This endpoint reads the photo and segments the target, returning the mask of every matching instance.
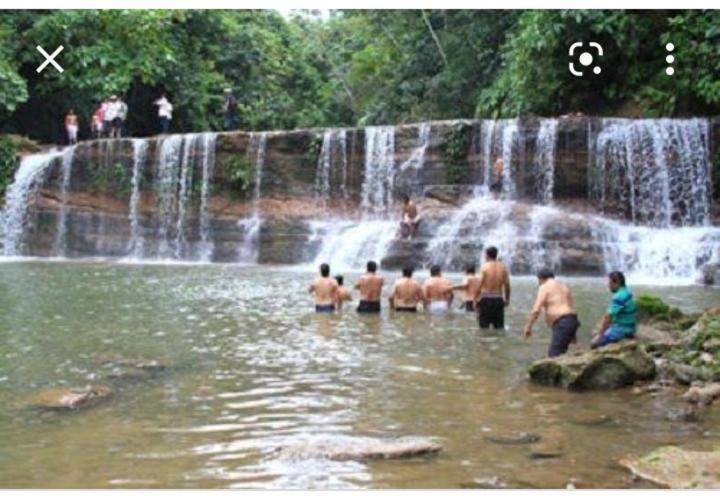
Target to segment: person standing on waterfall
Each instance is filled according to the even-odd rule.
[[[342,275],[338,275],[334,277],[338,285],[337,298],[337,309],[341,310],[344,302],[349,302],[353,300],[351,292],[344,287],[344,278]]]
[[[411,199],[409,195],[405,194],[403,197],[403,204],[401,216],[401,237],[411,240],[415,236],[419,223],[419,216],[417,206]]]
[[[468,264],[465,269],[465,276],[461,285],[454,286],[453,291],[460,291],[462,308],[464,308],[466,312],[474,312],[476,308],[475,303],[475,298],[479,291],[480,280],[476,273],[476,264]]]
[[[224,102],[223,106],[224,126],[224,131],[234,131],[236,128],[237,100],[230,88],[224,88]]]
[[[412,266],[407,266],[402,269],[402,277],[396,280],[388,300],[391,308],[395,311],[402,312],[417,312],[417,307],[418,303],[422,302],[424,298],[422,288],[418,282],[412,278],[414,270]]]
[[[536,273],[539,285],[536,299],[529,316],[523,332],[525,338],[529,338],[532,334],[532,327],[544,308],[547,324],[552,328],[552,337],[548,352],[548,357],[555,357],[567,352],[570,343],[576,343],[576,334],[580,325],[572,296],[568,286],[555,279],[554,273],[546,268]]]
[[[441,268],[438,264],[430,267],[430,273],[431,277],[426,280],[423,284],[423,293],[425,310],[435,314],[442,314],[449,311],[453,300],[453,286],[448,279],[442,276]]]
[[[380,301],[382,289],[384,285],[384,279],[376,274],[377,270],[377,263],[373,261],[369,261],[366,266],[366,272],[354,287],[360,292],[360,301],[357,310],[358,313],[380,313],[381,309],[381,305]]]
[[[490,246],[485,250],[486,261],[480,269],[479,278],[475,299],[479,325],[481,329],[488,329],[492,324],[494,329],[504,329],[504,308],[509,306],[511,289],[508,268],[497,260],[498,252],[496,247]]]
[[[608,287],[612,295],[610,306],[602,319],[599,327],[593,334],[591,345],[593,349],[628,338],[633,338],[637,327],[636,306],[633,295],[627,286],[624,274],[618,271],[614,271],[608,274]]]
[[[502,192],[503,186],[504,167],[504,163],[501,157],[496,157],[493,167],[493,181],[489,187],[491,192],[498,195]]]
[[[338,300],[338,284],[336,280],[330,277],[330,268],[328,264],[324,263],[320,265],[320,276],[314,280],[308,289],[309,293],[314,294],[315,306],[316,313],[331,313],[335,311]]]
[[[73,108],[70,108],[68,112],[65,117],[64,123],[66,131],[67,137],[67,144],[72,145],[77,144],[78,130],[78,118]]]
[[[170,125],[172,118],[173,106],[168,99],[166,93],[162,92],[160,97],[153,104],[158,107],[158,115],[160,126],[160,134],[168,134],[170,130]]]

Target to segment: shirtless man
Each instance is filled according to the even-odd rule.
[[[498,194],[502,192],[503,182],[504,164],[502,158],[497,157],[494,163],[493,168],[493,181],[490,186],[490,191],[494,193]]]
[[[389,300],[390,307],[396,311],[401,312],[417,312],[417,304],[423,301],[423,290],[417,281],[411,278],[414,270],[410,265],[402,269],[402,277],[397,280],[394,284]]]
[[[495,329],[504,329],[504,308],[508,306],[510,301],[510,286],[509,273],[505,265],[497,260],[498,249],[491,246],[486,249],[486,262],[480,270],[475,299],[480,329],[487,329],[492,324]]]
[[[415,204],[408,195],[403,195],[403,206],[401,216],[401,235],[409,240],[414,236],[419,224],[419,219],[417,206]]]
[[[315,306],[316,313],[330,313],[335,311],[337,300],[338,285],[336,281],[330,277],[330,266],[324,263],[320,265],[320,276],[313,281],[309,288],[309,293],[314,294]]]
[[[380,276],[376,276],[377,267],[377,263],[373,261],[369,261],[366,267],[367,271],[360,279],[354,288],[360,291],[360,301],[357,310],[358,313],[380,313],[381,309],[380,299],[382,288],[384,284],[384,279]]]
[[[460,295],[462,303],[462,307],[468,312],[475,312],[475,298],[479,290],[480,278],[476,274],[476,266],[473,264],[469,264],[465,269],[465,277],[462,284],[453,287],[453,290],[460,291]]]
[[[423,288],[424,304],[425,310],[435,314],[441,314],[449,311],[453,298],[453,286],[441,273],[441,269],[439,265],[433,265],[430,270],[431,277],[426,280],[423,284]]]
[[[530,313],[523,333],[526,338],[531,337],[533,325],[544,307],[547,324],[552,328],[552,337],[548,353],[548,357],[555,357],[567,352],[569,344],[576,342],[576,333],[580,325],[571,293],[568,286],[556,280],[552,271],[545,269],[537,273],[539,285],[536,301]]]
[[[337,298],[337,309],[341,310],[344,302],[348,302],[353,300],[351,292],[344,287],[344,278],[342,275],[338,275],[334,277],[338,285]]]

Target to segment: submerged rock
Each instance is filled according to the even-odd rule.
[[[673,488],[720,488],[720,451],[705,452],[697,451],[689,451],[673,446],[660,448],[641,458],[626,458],[621,460],[620,464],[628,469],[635,475],[662,487]]]
[[[536,443],[540,441],[541,437],[536,434],[525,432],[518,432],[513,434],[493,436],[487,436],[483,439],[487,441],[498,444],[515,445],[519,445]]]
[[[566,354],[558,357],[539,360],[532,364],[528,371],[532,381],[540,384],[561,387],[572,390],[613,389],[633,384],[637,381],[652,379],[655,375],[655,363],[636,341],[624,341],[591,351]]]
[[[29,408],[48,410],[74,410],[88,408],[108,399],[113,393],[112,389],[105,385],[95,385],[82,388],[60,388],[43,390],[31,396],[25,400],[23,406]]]
[[[315,459],[320,458],[339,461],[407,458],[417,456],[435,454],[442,450],[442,446],[433,440],[426,438],[418,438],[412,437],[396,438],[344,437],[303,440],[278,448],[278,455],[280,459],[293,460]]]
[[[509,487],[507,483],[503,479],[498,476],[491,476],[487,477],[474,478],[471,482],[462,484],[460,488],[473,489],[505,489]]]
[[[715,399],[720,397],[720,383],[712,383],[705,385],[692,387],[682,396],[684,400],[690,403],[702,405],[708,405]]]

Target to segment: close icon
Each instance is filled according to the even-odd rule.
[[[668,66],[665,70],[666,75],[671,76],[673,75],[675,71],[672,65],[675,61],[675,57],[672,53],[674,50],[674,44],[668,42],[665,47],[666,51],[669,53],[666,57],[666,62]]]
[[[37,73],[41,73],[49,64],[53,65],[58,72],[62,73],[65,70],[54,60],[60,53],[64,48],[63,46],[59,46],[52,54],[48,54],[40,45],[36,46],[36,50],[42,54],[45,58],[45,60],[36,70]]]
[[[576,50],[584,46],[583,42],[574,42],[569,49],[569,56],[576,59],[571,60],[569,64],[569,71],[575,76],[580,77],[584,76],[584,72],[582,70],[582,67],[589,67],[594,63],[596,58],[602,57],[604,54],[602,46],[596,42],[589,42],[590,49],[594,49],[595,55],[592,54],[591,51],[584,51],[579,54],[579,56],[576,56]],[[592,69],[592,71],[595,75],[599,75],[602,70],[600,66],[596,64]],[[581,69],[576,69],[576,63],[580,63]]]

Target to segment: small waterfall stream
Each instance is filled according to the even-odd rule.
[[[379,218],[387,217],[395,202],[394,188],[395,184],[395,127],[384,126],[384,127],[366,127],[364,177],[362,188],[362,195],[361,207],[365,218]]]
[[[133,155],[133,162],[131,182],[131,194],[129,210],[130,232],[130,239],[128,245],[127,254],[129,258],[136,259],[142,258],[144,251],[144,240],[141,233],[140,222],[139,220],[140,212],[139,208],[141,195],[140,190],[143,171],[147,155],[148,143],[146,139],[132,139]]]
[[[263,171],[265,160],[267,144],[267,133],[264,132],[260,133],[252,133],[247,154],[250,163],[253,169],[253,195],[251,212],[250,216],[240,220],[237,225],[243,229],[243,240],[238,251],[238,261],[245,263],[253,263],[257,262],[259,247],[260,226],[262,221],[260,211],[261,190]]]
[[[75,151],[75,146],[70,146],[63,151],[62,158],[62,165],[61,194],[60,200],[61,205],[54,246],[54,256],[65,257],[67,254],[67,232],[68,192],[70,188],[72,171],[73,160]]]

